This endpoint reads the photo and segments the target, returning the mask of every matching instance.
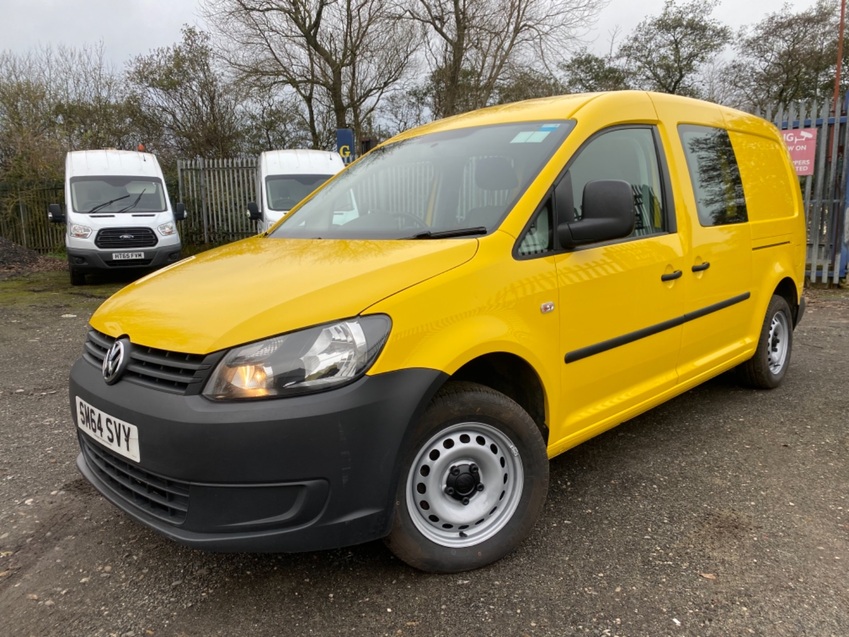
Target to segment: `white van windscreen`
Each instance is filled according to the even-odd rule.
[[[70,184],[72,209],[76,212],[89,214],[94,213],[112,213],[161,212],[167,209],[166,193],[161,180],[154,178],[123,176],[93,176],[72,178]]]
[[[288,211],[332,176],[328,174],[316,175],[298,174],[300,175],[269,175],[266,179],[266,191],[268,206],[271,210],[282,211]]]
[[[575,126],[571,120],[521,122],[482,126],[436,132],[402,140],[373,150],[335,177],[289,216],[271,233],[271,237],[354,239],[419,239],[484,235],[497,228]]]

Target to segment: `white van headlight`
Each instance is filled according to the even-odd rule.
[[[158,229],[161,235],[165,236],[169,236],[175,234],[175,228],[173,222],[169,222],[158,226]]]
[[[88,238],[91,234],[93,230],[89,227],[85,226],[81,224],[71,224],[69,231],[71,236],[75,238]]]
[[[203,392],[204,396],[217,400],[231,400],[290,396],[324,390],[343,385],[360,377],[375,361],[389,334],[391,322],[387,315],[372,315],[314,327],[274,337],[231,349],[215,368]]]

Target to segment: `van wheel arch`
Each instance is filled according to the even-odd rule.
[[[546,393],[541,378],[533,367],[524,359],[516,355],[503,352],[496,352],[477,358],[465,364],[450,377],[449,381],[466,381],[483,385],[503,394],[518,404],[535,422],[547,445],[549,432],[548,426]]]
[[[745,385],[759,389],[772,389],[778,387],[782,382],[789,366],[792,351],[794,319],[795,312],[785,297],[777,293],[771,297],[758,336],[756,351],[752,357],[737,368],[740,379]]]
[[[385,541],[392,552],[409,565],[428,572],[453,573],[476,569],[496,561],[516,548],[530,533],[542,511],[548,488],[549,465],[545,444],[537,426],[521,406],[500,392],[474,382],[450,381],[443,385],[425,412],[412,427],[413,436],[403,453],[398,475],[391,530]]]

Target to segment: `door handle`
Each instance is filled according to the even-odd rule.
[[[706,270],[710,267],[710,263],[708,262],[704,262],[700,264],[692,266],[692,272],[701,272]]]
[[[675,270],[674,272],[661,275],[661,281],[665,282],[671,281],[680,278],[683,274],[681,270]]]

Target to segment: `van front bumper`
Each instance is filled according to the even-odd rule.
[[[157,269],[180,260],[181,256],[181,244],[174,244],[147,248],[110,250],[67,248],[68,263],[70,267],[82,273],[95,273],[107,270],[126,269]],[[140,259],[114,259],[113,254],[118,253],[130,253],[139,252],[145,256]]]
[[[386,536],[390,528],[401,455],[410,426],[445,379],[439,371],[421,369],[405,370],[361,379],[351,385],[318,394],[283,399],[219,403],[197,396],[171,394],[122,380],[112,386],[105,384],[100,369],[81,358],[71,369],[70,406],[76,423],[76,396],[100,410],[138,427],[140,462],[118,456],[78,428],[81,452],[76,461],[81,472],[106,498],[137,521],[178,542],[198,548],[223,551],[296,552],[353,545]]]

